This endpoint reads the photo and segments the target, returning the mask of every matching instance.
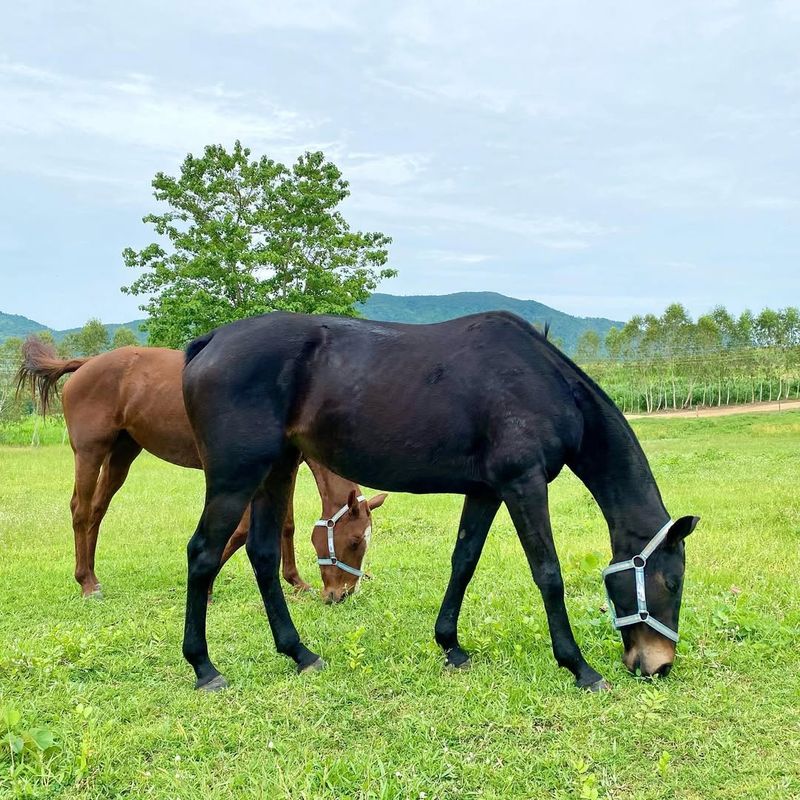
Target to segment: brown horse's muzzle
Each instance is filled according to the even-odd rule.
[[[328,589],[323,588],[321,593],[324,604],[336,604],[341,602],[347,598],[352,593],[354,589],[353,587],[345,586],[344,588]]]

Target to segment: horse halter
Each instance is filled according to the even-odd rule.
[[[645,587],[645,567],[648,558],[665,539],[670,528],[674,524],[671,518],[654,536],[639,554],[628,560],[612,564],[603,570],[602,574],[608,600],[608,607],[614,628],[618,630],[623,627],[643,622],[670,640],[677,643],[679,638],[678,633],[651,616],[647,607]],[[635,572],[636,595],[638,610],[635,614],[617,618],[614,604],[610,596],[606,579],[611,574],[628,570],[632,568]]]
[[[314,523],[315,527],[318,526],[326,527],[329,557],[327,558],[317,558],[317,564],[322,565],[335,566],[342,570],[359,578],[363,577],[366,573],[364,571],[348,565],[341,561],[336,557],[334,544],[334,531],[336,523],[349,511],[349,505],[345,504],[331,517],[327,519],[319,519]],[[359,503],[365,500],[364,495],[359,495],[356,499]]]

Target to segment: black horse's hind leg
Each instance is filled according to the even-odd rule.
[[[280,582],[279,571],[281,556],[281,535],[294,481],[294,476],[300,456],[296,449],[284,455],[274,466],[253,499],[250,530],[246,541],[246,551],[253,567],[278,652],[288,656],[294,660],[299,672],[321,668],[324,664],[320,657],[304,646],[291,619]]]
[[[214,666],[209,657],[206,636],[207,601],[209,588],[220,567],[221,559],[225,546],[238,523],[263,474],[255,469],[248,471],[238,470],[238,479],[231,484],[235,489],[228,488],[227,484],[217,489],[212,480],[207,484],[206,503],[199,524],[187,547],[188,565],[187,599],[183,651],[184,656],[194,668],[197,678],[195,688],[210,690],[222,688],[226,685],[225,679]]]
[[[435,626],[435,639],[445,652],[447,666],[462,668],[469,665],[469,655],[460,647],[457,636],[457,623],[466,588],[473,575],[490,528],[501,501],[494,496],[467,496],[463,507],[458,536],[452,559],[451,576]]]
[[[558,664],[572,672],[579,687],[597,691],[607,689],[608,685],[599,673],[586,662],[574,638],[564,600],[564,585],[553,540],[549,516],[546,481],[543,476],[537,476],[509,487],[503,495],[529,563],[534,580],[541,592],[547,617],[554,655]]]

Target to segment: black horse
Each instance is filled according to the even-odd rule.
[[[623,636],[625,665],[646,675],[667,674],[674,660],[684,567],[684,540],[699,520],[691,516],[671,522],[643,451],[621,412],[595,383],[524,320],[505,312],[479,314],[433,325],[407,325],[346,318],[275,313],[233,323],[195,340],[187,348],[183,385],[186,405],[206,474],[205,508],[188,548],[188,590],[183,653],[196,672],[198,688],[215,689],[227,684],[209,658],[206,637],[207,594],[224,548],[248,503],[252,500],[252,524],[247,546],[278,651],[294,659],[299,671],[322,667],[323,661],[303,645],[288,612],[279,581],[280,536],[294,469],[302,452],[357,483],[401,492],[462,494],[466,496],[452,560],[452,573],[434,631],[449,666],[462,667],[470,662],[456,635],[462,600],[501,502],[508,508],[544,602],[556,661],[571,671],[580,687],[601,691],[609,686],[584,658],[574,638],[564,602],[564,589],[549,519],[547,487],[566,463],[594,495],[609,525],[615,571],[606,578],[612,615]]]

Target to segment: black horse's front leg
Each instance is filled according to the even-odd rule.
[[[299,673],[324,668],[324,663],[320,657],[304,646],[290,616],[279,578],[279,569],[281,557],[281,534],[293,485],[293,478],[300,455],[293,451],[287,454],[274,466],[253,499],[251,510],[251,525],[246,544],[246,551],[253,567],[278,652],[294,659]]]
[[[446,654],[446,665],[450,667],[463,668],[469,666],[469,655],[460,646],[457,635],[458,618],[466,589],[474,573],[490,528],[501,501],[493,496],[467,496],[463,507],[457,540],[452,557],[452,567],[451,576],[435,626],[435,638]]]
[[[508,489],[504,498],[530,566],[533,578],[542,595],[550,632],[553,651],[557,664],[570,670],[575,677],[577,686],[593,691],[604,691],[611,687],[585,660],[574,638],[564,600],[564,585],[553,540],[549,516],[546,481],[542,475],[531,479],[519,482]]]

